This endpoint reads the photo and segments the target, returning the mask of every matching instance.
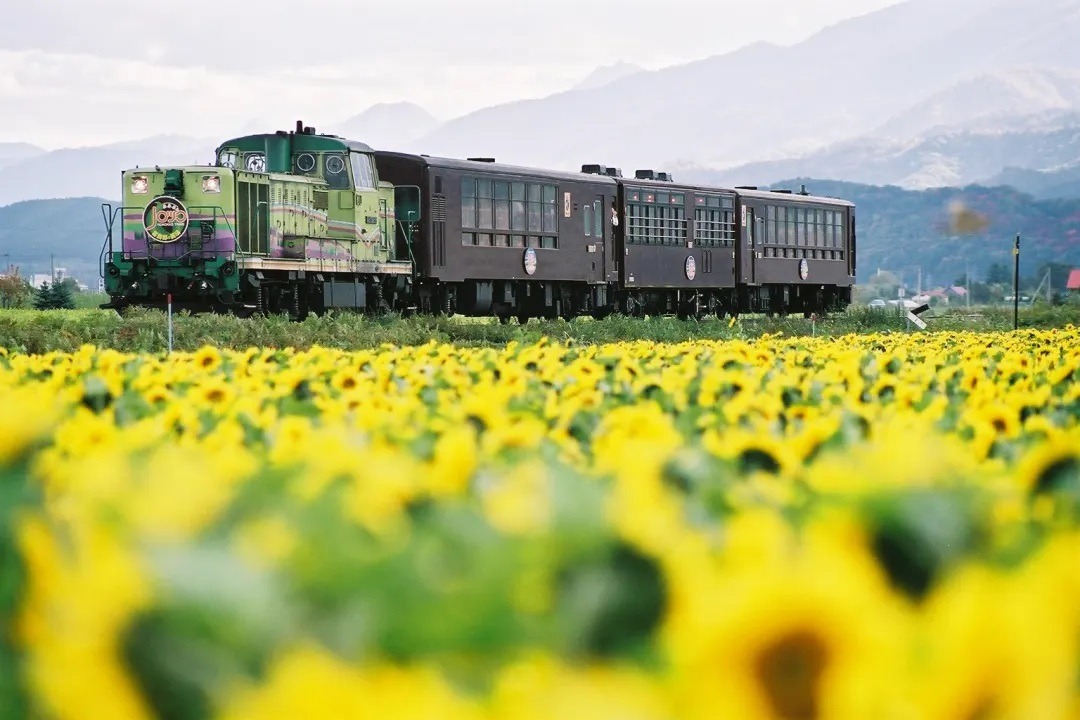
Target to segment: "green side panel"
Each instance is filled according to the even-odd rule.
[[[269,212],[269,179],[266,175],[250,173],[239,173],[237,180],[237,214],[236,221],[237,243],[240,252],[249,255],[266,255],[269,251],[270,217]]]
[[[291,145],[289,136],[271,135],[265,136],[265,148],[268,173],[288,173],[291,169]]]

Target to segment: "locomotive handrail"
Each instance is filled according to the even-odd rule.
[[[114,208],[108,203],[102,203],[102,211],[106,226],[106,238],[99,260],[99,274],[104,277],[106,260],[114,254],[113,233],[117,216],[127,210],[138,211],[143,209],[136,206],[118,206]],[[223,221],[233,238],[234,243],[232,252],[234,256],[248,256],[240,248],[236,232],[225,211],[221,206],[190,206],[190,211],[211,211],[215,227],[219,219]],[[154,248],[165,248],[171,246],[147,241],[145,250],[141,252],[133,250],[121,250],[125,260],[154,259],[162,259],[153,252]],[[185,252],[169,259],[178,261],[195,254],[208,252],[200,248],[193,248],[189,229],[184,241]]]
[[[99,255],[99,276],[105,279],[105,266],[107,257],[111,257],[112,251],[112,239],[113,217],[112,205],[109,203],[101,203],[101,210],[106,229],[106,234],[103,243],[102,249]]]

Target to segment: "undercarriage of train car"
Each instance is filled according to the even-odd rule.
[[[529,281],[519,280],[485,280],[448,283],[432,281],[418,284],[415,301],[417,311],[422,314],[462,315],[476,317],[496,317],[502,322],[508,322],[512,317],[524,322],[531,318],[554,319],[560,318],[569,319],[580,316],[599,318],[609,315],[616,309],[609,302],[611,294],[607,285],[576,282]]]

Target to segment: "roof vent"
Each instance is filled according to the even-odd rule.
[[[651,170],[637,170],[635,173],[635,179],[644,180],[656,180],[656,175],[655,171]]]
[[[495,158],[487,157],[472,157],[468,158],[468,161],[474,162],[491,163],[495,163]]]
[[[774,189],[770,191],[778,194],[788,194],[789,196],[793,192],[789,189]]]
[[[581,172],[584,174],[608,175],[608,170],[607,166],[599,164],[585,164],[581,166]]]
[[[667,172],[657,172],[656,175],[656,180],[664,182],[671,182],[672,178],[671,174]]]
[[[810,195],[806,188],[806,184],[802,184],[799,194],[799,195],[806,196]]]
[[[605,174],[610,177],[618,178],[622,178],[622,172],[620,168],[607,167]]]
[[[315,135],[316,133],[315,128],[311,126],[305,126],[303,130],[304,134],[309,135]]]
[[[755,191],[759,189],[757,186],[736,186],[736,189],[741,190]]]

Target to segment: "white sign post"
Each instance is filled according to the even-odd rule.
[[[171,293],[167,295],[167,314],[168,336],[168,353],[171,355],[173,348],[173,326],[172,303],[172,297]]]
[[[907,319],[921,329],[927,329],[927,323],[918,316],[929,309],[929,305],[923,304],[915,308],[914,308],[907,312]]]

